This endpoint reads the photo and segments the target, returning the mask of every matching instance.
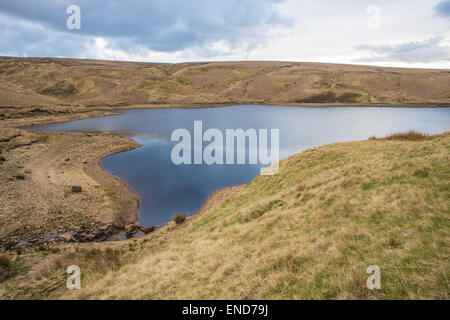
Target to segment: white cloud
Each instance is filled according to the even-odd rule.
[[[431,37],[422,41],[418,41],[394,44],[392,45],[360,45],[356,47],[358,49],[370,52],[371,55],[366,57],[355,59],[356,62],[373,62],[392,61],[412,63],[419,62],[419,63],[442,62],[450,62],[450,46],[446,45],[442,38],[443,37],[434,36],[436,37]]]

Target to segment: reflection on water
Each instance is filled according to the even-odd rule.
[[[110,156],[102,160],[101,164],[105,169],[121,178],[141,197],[140,220],[143,225],[158,225],[166,223],[177,211],[184,211],[190,214],[196,213],[211,193],[223,187],[247,183],[259,174],[259,165],[174,165],[171,161],[171,150],[175,144],[170,141],[172,131],[178,128],[184,128],[192,131],[194,120],[203,120],[203,132],[209,128],[216,128],[225,133],[225,129],[280,129],[280,158],[282,159],[308,148],[335,142],[366,139],[372,135],[381,136],[412,129],[432,134],[450,130],[450,108],[397,108],[351,107],[312,108],[304,107],[258,106],[253,105],[232,107],[199,109],[144,109],[124,111],[122,115],[31,127],[35,130],[48,131],[66,131],[105,130],[127,136],[143,144],[142,148]]]

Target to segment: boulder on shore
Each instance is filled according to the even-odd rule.
[[[139,230],[140,232],[140,224],[138,223],[132,223],[134,224],[129,224],[125,226],[125,229],[126,237],[129,238],[133,237]]]
[[[126,237],[128,238],[132,238],[136,233],[140,231],[144,233],[144,234],[148,234],[156,230],[156,227],[155,226],[145,227],[141,225],[138,223],[132,223],[134,224],[130,224],[126,225],[124,229],[125,229]]]
[[[141,231],[146,234],[148,234],[154,231],[155,229],[156,231],[156,227],[154,226],[147,227],[141,226],[140,226],[140,231]]]

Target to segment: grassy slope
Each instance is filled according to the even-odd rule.
[[[47,262],[47,270],[39,271],[35,281],[21,282],[26,285],[16,289],[18,282],[13,279],[0,287],[0,296],[71,298],[284,298],[441,298],[448,299],[449,254],[450,132],[424,141],[398,141],[374,140],[333,144],[305,151],[282,161],[279,174],[271,177],[260,176],[247,185],[223,190],[213,197],[201,213],[181,225],[168,227],[146,237],[128,242],[85,246],[57,256],[53,262]],[[78,264],[83,269],[83,289],[72,293],[64,288],[64,265]],[[375,264],[381,267],[382,290],[370,292],[365,286],[367,266]],[[59,272],[59,285],[55,283],[55,271]]]
[[[180,105],[254,102],[275,104],[280,103],[387,103],[392,104],[415,103],[450,103],[449,89],[450,77],[450,70],[407,69],[313,63],[269,62],[241,62],[170,64],[137,63],[68,59],[0,58],[0,106],[49,106],[59,104],[80,105],[180,104]]]

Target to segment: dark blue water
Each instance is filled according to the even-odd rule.
[[[76,131],[103,130],[127,136],[143,144],[142,148],[110,156],[100,161],[103,168],[116,175],[128,184],[141,197],[140,220],[143,225],[158,225],[166,223],[175,212],[184,211],[191,215],[196,213],[211,193],[221,188],[250,182],[260,171],[260,165],[174,165],[171,160],[171,151],[176,142],[170,142],[172,131],[179,128],[185,128],[192,132],[194,120],[203,120],[203,131],[209,128],[217,128],[225,133],[225,129],[280,129],[280,158],[284,158],[308,148],[335,142],[366,139],[373,135],[380,137],[397,132],[403,132],[411,129],[432,134],[441,133],[450,129],[450,108],[397,108],[351,107],[312,108],[304,107],[260,106],[252,105],[220,108],[186,109],[144,109],[123,111],[122,115],[30,127],[30,129],[44,131]]]

